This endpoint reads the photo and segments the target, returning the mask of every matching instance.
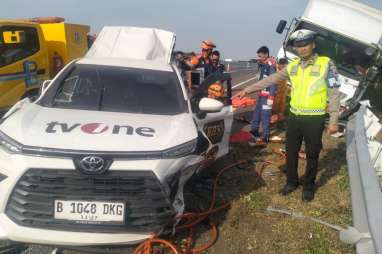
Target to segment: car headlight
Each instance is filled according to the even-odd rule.
[[[0,131],[0,147],[4,150],[10,153],[20,153],[22,150],[22,145],[17,142],[6,135]]]
[[[177,158],[185,156],[190,154],[194,152],[194,151],[196,147],[197,141],[196,139],[185,143],[166,150],[162,152],[163,158]]]

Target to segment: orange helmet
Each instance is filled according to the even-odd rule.
[[[199,61],[198,57],[196,56],[192,56],[190,60],[191,64],[194,65],[198,65]]]
[[[216,83],[210,85],[208,89],[208,97],[212,98],[216,98],[223,97],[224,95],[224,88],[221,83],[216,82]]]
[[[204,49],[212,49],[216,47],[216,46],[213,42],[212,40],[204,40],[203,42],[202,40],[201,48]]]

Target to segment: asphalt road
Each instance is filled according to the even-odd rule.
[[[257,69],[258,68],[255,67],[251,68],[247,68],[235,70],[232,70],[230,73],[232,77],[232,87],[234,91],[236,90],[240,90],[249,85],[254,83],[257,79]]]

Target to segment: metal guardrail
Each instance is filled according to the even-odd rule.
[[[382,253],[382,197],[381,186],[378,180],[377,169],[381,164],[382,158],[380,150],[382,145],[375,140],[375,136],[381,127],[377,117],[370,112],[364,105],[359,110],[350,120],[347,125],[347,160],[351,189],[353,217],[353,223],[355,228],[362,233],[369,233],[372,239],[361,239],[356,245],[357,254],[365,254]]]

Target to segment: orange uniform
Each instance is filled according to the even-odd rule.
[[[279,116],[284,114],[286,106],[286,98],[288,90],[288,86],[287,81],[283,81],[283,82],[279,84],[278,88],[274,101],[272,109],[272,115],[277,115]]]

